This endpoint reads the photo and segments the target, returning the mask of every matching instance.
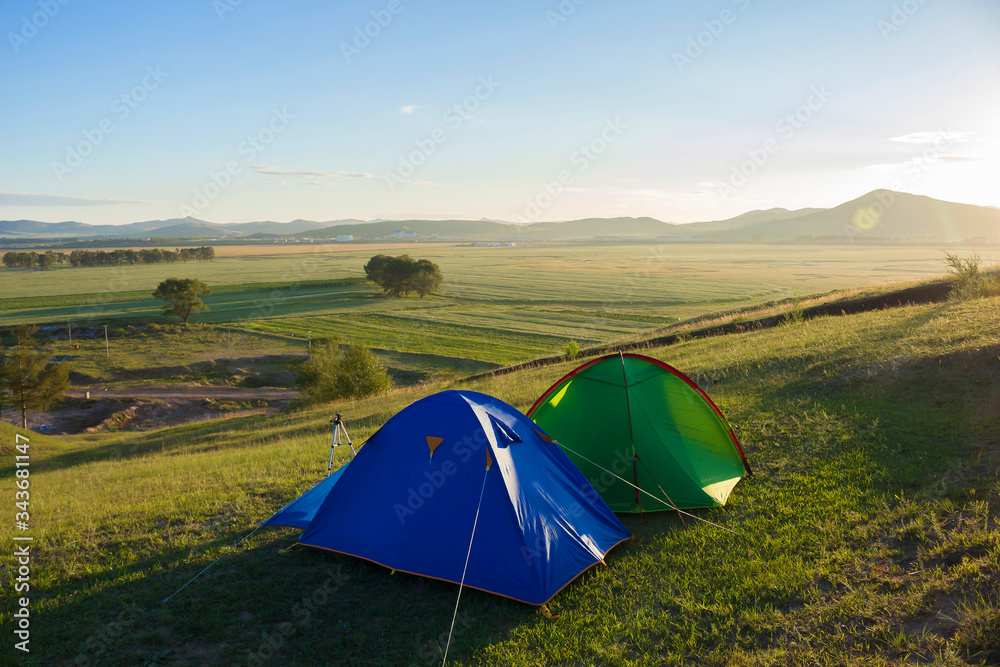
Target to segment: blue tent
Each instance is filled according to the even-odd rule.
[[[536,605],[545,603],[582,572],[601,561],[609,550],[631,535],[561,449],[524,415],[498,399],[470,391],[446,391],[419,400],[397,414],[369,439],[353,461],[285,507],[264,524],[306,528],[299,541],[300,545],[361,557],[395,570],[460,583],[468,554],[464,585]]]

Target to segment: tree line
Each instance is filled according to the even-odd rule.
[[[438,289],[443,281],[443,276],[436,264],[426,259],[417,260],[405,254],[397,257],[380,254],[371,258],[364,268],[367,278],[381,287],[384,293],[397,297],[406,296],[411,292],[416,292],[421,298]]]
[[[49,270],[56,264],[68,263],[69,257],[66,253],[51,251],[51,250],[44,253],[26,252],[20,252],[12,251],[4,254],[2,260],[3,264],[9,268],[16,268],[27,269],[40,268],[44,270]]]
[[[11,251],[3,254],[2,263],[9,268],[50,270],[54,265],[67,263],[73,267],[84,267],[168,263],[195,261],[209,261],[215,258],[215,247],[178,248],[172,251],[158,248],[140,249],[119,249],[107,251],[99,250],[74,250],[68,254],[62,252],[48,251],[44,253]]]

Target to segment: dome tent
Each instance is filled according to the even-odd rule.
[[[615,512],[642,512],[722,506],[739,480],[750,470],[737,438],[716,405],[692,380],[673,367],[647,356],[618,353],[591,360],[554,383],[534,404],[527,414],[558,442]]]
[[[288,525],[305,528],[298,544],[355,556],[401,571],[457,583],[464,585],[536,605],[543,604],[586,569],[601,562],[608,551],[631,535],[569,459],[544,432],[517,410],[495,398],[469,391],[445,391],[416,401],[386,422],[365,444],[334,481],[330,476],[271,517],[264,525]]]

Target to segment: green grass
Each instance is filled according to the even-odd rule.
[[[236,327],[194,324],[189,326],[167,324],[158,326],[155,332],[148,328],[111,327],[108,358],[102,329],[97,329],[97,338],[81,338],[79,327],[72,342],[67,339],[65,329],[61,329],[45,339],[44,349],[53,357],[73,357],[68,363],[72,371],[96,378],[109,386],[214,381],[236,382],[249,375],[263,375],[266,380],[285,374],[286,355],[305,355],[308,351],[306,332],[277,335]],[[389,350],[377,352],[381,362],[410,380],[463,376],[496,368],[494,364],[444,355]],[[321,331],[313,330],[313,338],[323,335]],[[273,360],[261,358],[277,355]]]
[[[99,303],[141,302],[154,301],[146,298],[151,294],[147,291],[118,291],[87,294],[66,294],[42,296],[29,296],[0,299],[0,311],[11,310],[31,310],[41,308],[54,308],[89,305]],[[294,282],[279,282],[218,285],[211,289],[215,296],[239,293],[263,293],[267,292],[297,290],[318,287],[356,287],[366,285],[366,279],[360,277]]]
[[[275,333],[290,333],[301,337],[311,330],[313,335],[337,336],[344,340],[357,341],[376,347],[489,361],[499,363],[513,363],[551,354],[571,339],[589,343],[604,342],[648,329],[650,324],[570,313],[554,312],[540,309],[451,305],[434,306],[433,299],[423,308],[397,308],[384,312],[257,320],[244,324],[250,330]]]
[[[411,253],[438,262],[447,279],[439,295],[425,299],[382,299],[376,287],[360,282],[363,264],[376,250],[303,248],[301,254],[282,254],[268,247],[246,247],[243,255],[223,256],[209,263],[88,268],[33,272],[0,269],[4,298],[0,300],[0,327],[27,322],[103,321],[157,317],[163,304],[148,297],[159,281],[171,275],[198,277],[214,288],[205,301],[212,310],[194,315],[196,322],[245,325],[269,333],[304,336],[309,330],[399,352],[422,353],[493,363],[513,363],[558,353],[570,339],[587,346],[628,337],[643,338],[648,332],[721,311],[752,308],[810,293],[939,275],[943,265],[941,251],[928,247],[894,247],[888,260],[884,248],[847,246],[796,246],[792,257],[786,246],[591,242],[485,248],[437,246],[413,247]],[[996,260],[996,249],[978,249],[986,263]],[[410,249],[395,244],[392,253]]]
[[[668,515],[624,518],[639,540],[612,550],[606,566],[590,570],[553,599],[550,620],[525,605],[476,591],[465,591],[451,656],[460,665],[706,665],[979,664],[1000,661],[1000,531],[998,527],[1000,441],[1000,298],[914,307],[789,324],[770,330],[683,343],[649,352],[688,373],[712,379],[711,394],[736,429],[756,474],[737,486],[726,509],[698,512],[738,534]],[[355,440],[360,442],[405,405],[434,390],[453,385],[492,393],[524,411],[541,391],[573,366],[563,364],[459,385],[437,384],[270,418],[250,416],[143,433],[32,439],[32,519],[35,537],[32,664],[248,664],[250,654],[268,653],[267,639],[282,638],[280,648],[264,664],[434,664],[451,618],[456,586],[389,571],[356,559],[313,551],[277,552],[295,541],[295,530],[262,530],[165,606],[160,601],[324,473],[331,413],[344,412]],[[14,430],[0,425],[6,457]],[[6,633],[12,617],[6,607],[1,620]],[[8,457],[1,475],[10,482]]]

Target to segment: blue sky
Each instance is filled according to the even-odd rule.
[[[528,221],[646,215],[673,222],[720,219],[758,208],[834,206],[880,186],[980,205],[1000,205],[1000,4],[992,0],[845,0],[838,2],[739,0],[691,2],[581,0],[487,3],[382,0],[351,2],[201,0],[155,3],[70,0],[8,0],[0,8],[5,43],[0,46],[0,218],[113,223],[192,216],[212,221],[460,218]]]

